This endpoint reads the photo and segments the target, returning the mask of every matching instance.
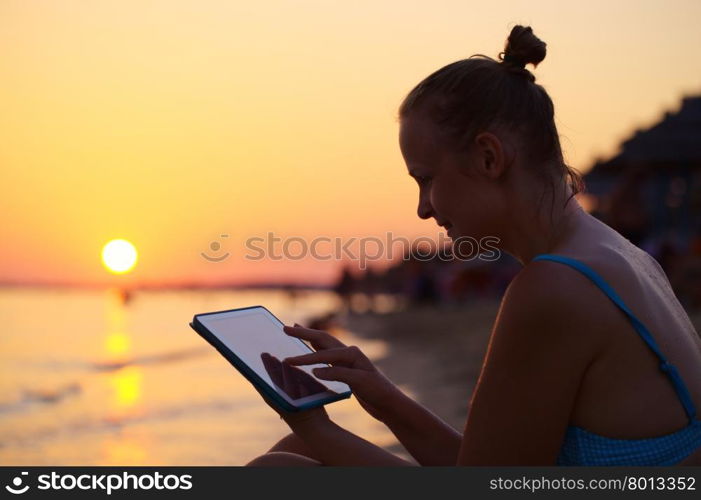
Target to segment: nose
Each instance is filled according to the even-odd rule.
[[[419,196],[419,202],[417,212],[419,218],[424,219],[429,219],[433,214],[433,209],[429,199],[428,195],[423,192],[421,192]]]

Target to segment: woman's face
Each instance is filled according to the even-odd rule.
[[[427,120],[418,116],[409,116],[401,121],[399,137],[400,148],[410,175],[415,178],[419,186],[418,216],[423,219],[434,218],[439,226],[444,226],[451,238],[468,237],[479,239],[486,236],[495,236],[504,210],[504,190],[499,181],[503,168],[503,157],[498,138],[492,134],[480,134],[479,138],[487,136],[487,142],[472,148],[469,153],[457,153],[440,146],[434,126]]]

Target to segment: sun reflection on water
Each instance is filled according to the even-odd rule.
[[[112,357],[122,357],[130,351],[131,344],[129,336],[122,332],[113,332],[108,334],[105,340],[105,347],[108,353]]]
[[[130,366],[119,370],[110,376],[110,380],[113,390],[113,407],[120,409],[126,409],[136,406],[142,395],[143,374],[140,368],[134,366]]]
[[[105,353],[108,363],[112,364],[127,363],[133,358],[132,345],[132,340],[125,328],[125,305],[119,290],[112,289],[108,291],[107,324],[108,330],[104,342]],[[143,373],[140,367],[133,365],[127,365],[109,375],[109,383],[112,388],[112,395],[111,400],[113,408],[121,410],[136,406],[142,395]]]
[[[134,340],[126,328],[127,306],[120,291],[112,289],[107,294],[106,322],[107,326],[103,344],[103,355],[109,366],[123,366],[107,374],[107,384],[108,392],[105,396],[108,403],[108,413],[107,420],[119,423],[138,414],[143,395],[144,373],[143,368],[134,364]],[[141,436],[137,440],[123,429],[119,428],[114,435],[106,437],[102,444],[103,464],[141,464],[148,462],[147,449],[144,443],[148,436]]]

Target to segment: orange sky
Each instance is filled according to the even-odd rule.
[[[221,1],[59,1],[4,0],[0,5],[0,182],[4,189],[0,201],[0,282],[149,283],[266,281],[280,279],[328,282],[337,272],[338,262],[246,261],[243,240],[273,231],[282,236],[358,238],[391,232],[411,238],[437,232],[432,222],[416,218],[417,188],[405,169],[397,143],[396,108],[405,94],[422,78],[443,65],[479,52],[496,58],[512,25],[529,24],[548,45],[548,57],[533,73],[552,96],[566,157],[571,165],[586,171],[595,156],[611,154],[633,128],[652,125],[666,109],[675,109],[682,95],[701,92],[701,30],[701,1],[510,2],[334,1],[245,2]],[[99,261],[101,246],[112,238],[127,238],[141,253],[133,273],[109,277]],[[221,263],[208,262],[199,255],[216,239],[233,255]]]

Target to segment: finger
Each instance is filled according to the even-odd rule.
[[[306,365],[318,363],[324,363],[337,364],[345,366],[353,366],[357,358],[356,351],[343,346],[342,348],[334,348],[321,350],[313,353],[285,358],[284,362],[293,365]]]
[[[338,381],[343,382],[351,386],[359,382],[363,376],[363,371],[357,369],[339,366],[335,366],[331,367],[326,367],[314,368],[312,371],[315,376],[323,380]]]
[[[296,378],[294,370],[298,370],[298,369],[286,363],[282,363],[282,372],[283,382],[282,386],[284,391],[293,399],[297,399],[301,397],[299,386],[296,382]]]
[[[272,382],[279,387],[282,387],[283,378],[282,373],[282,364],[277,358],[273,356],[268,353],[262,353],[261,356],[265,369],[269,376]]]
[[[299,389],[300,397],[302,397],[314,394],[328,390],[319,380],[301,369],[287,364],[294,375],[294,380],[296,385]]]
[[[291,326],[285,325],[282,330],[287,334],[291,336],[310,341],[315,349],[328,349],[338,347],[345,347],[345,345],[337,339],[326,332],[307,328],[300,326]]]

